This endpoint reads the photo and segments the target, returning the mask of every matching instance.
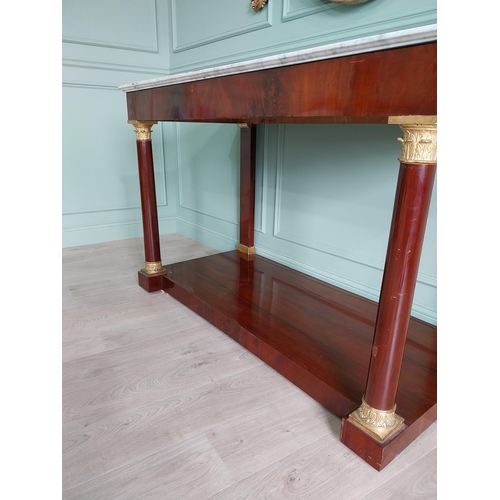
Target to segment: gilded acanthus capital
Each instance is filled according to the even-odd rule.
[[[144,141],[151,140],[151,127],[159,122],[155,121],[149,121],[129,120],[128,123],[133,125],[135,129],[136,137],[136,141]]]
[[[397,138],[402,144],[402,149],[400,161],[404,163],[416,163],[433,164],[437,163],[437,116],[391,116],[388,121],[389,124],[398,124],[403,132],[403,138]]]

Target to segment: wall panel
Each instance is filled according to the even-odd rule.
[[[64,0],[62,4],[63,62],[62,81],[63,129],[62,219],[63,247],[138,236],[142,235],[141,215],[134,128],[127,124],[126,95],[117,88],[121,83],[164,75],[168,70],[169,53],[167,23],[167,5],[164,1],[146,0],[94,1]],[[169,142],[167,125],[158,125],[153,128],[154,156],[160,227],[165,231],[176,231],[175,216],[176,207],[175,174],[169,171],[165,161],[165,147]]]
[[[256,14],[252,9],[250,2],[229,0],[219,0],[219,2],[201,2],[197,0],[172,0],[172,24],[173,52],[176,53],[204,46],[213,42],[226,40],[261,29],[271,27],[271,11],[266,9]]]
[[[127,123],[123,93],[111,86],[79,84],[63,84],[63,112],[62,119],[63,141],[62,159],[63,163],[62,188],[63,224],[63,245],[67,246],[127,237],[142,235],[140,201],[134,128]],[[167,192],[167,173],[164,150],[165,139],[162,124],[153,127],[153,156],[155,164],[155,178],[160,219],[170,220],[175,213],[175,194],[172,203]],[[175,218],[165,224],[175,231]],[[106,234],[106,229],[115,237],[109,238]]]
[[[256,13],[250,8],[250,0],[220,0],[205,3],[207,11],[202,16],[200,8],[187,9],[183,17],[179,11],[173,19],[172,32],[185,30],[191,33],[193,23],[202,22],[210,32],[202,44],[193,44],[185,46],[189,49],[171,53],[170,68],[173,73],[193,70],[251,59],[367,36],[436,23],[437,15],[436,0],[403,1],[399,0],[372,0],[363,4],[348,6],[334,4],[326,0],[269,0],[267,5],[260,11]],[[237,25],[249,26],[253,23],[257,23],[266,18],[271,26],[257,31],[242,31],[238,36],[228,36]],[[235,16],[232,9],[238,8],[239,15]],[[196,3],[196,0],[186,0],[186,4]],[[176,0],[175,4],[184,4],[184,0]],[[195,34],[189,36],[193,39],[197,38]],[[227,7],[235,3],[234,8]]]
[[[168,3],[163,0],[87,0],[62,0],[62,53],[64,62],[96,68],[105,68],[126,69],[130,71],[153,70],[157,76],[167,74],[169,67]]]
[[[155,0],[122,0],[116,1],[110,0],[103,2],[96,0],[86,0],[84,1],[66,1],[62,2],[63,26],[62,37],[64,42],[108,48],[112,48],[150,53],[159,53],[156,4]],[[92,25],[92,33],[88,29],[88,25]]]
[[[178,129],[179,206],[186,210],[197,212],[237,225],[239,221],[238,209],[239,183],[239,128],[235,125],[203,124],[179,124]]]
[[[334,8],[334,6],[330,1],[307,0],[283,0],[282,21],[286,22],[290,21],[311,15],[320,13],[328,10]]]

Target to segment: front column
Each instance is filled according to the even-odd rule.
[[[157,209],[151,139],[151,128],[158,121],[146,121],[130,120],[127,122],[135,127],[138,159],[141,202],[145,255],[145,266],[139,273],[139,285],[150,292],[161,289],[159,277],[166,272],[162,265],[160,251]]]
[[[365,393],[360,407],[349,415],[349,420],[378,441],[383,442],[399,430],[404,422],[403,418],[397,414],[395,401],[398,387],[420,258],[436,169],[437,129],[435,117],[391,117],[388,123],[398,123],[403,131],[402,150],[398,183],[376,322],[367,383]]]

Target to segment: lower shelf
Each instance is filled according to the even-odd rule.
[[[377,306],[374,302],[330,285],[257,255],[250,260],[241,256],[236,250],[166,266],[166,274],[161,276],[161,288],[245,347],[336,415],[344,420],[340,440],[379,471],[436,420],[437,382],[436,327],[414,318],[410,320],[403,364],[396,401],[398,414],[406,420],[401,432],[384,444],[379,443],[351,424],[345,417],[360,405],[367,379]]]

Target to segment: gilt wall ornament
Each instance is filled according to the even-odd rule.
[[[267,2],[267,0],[251,0],[251,5],[253,10],[257,12],[265,6]]]

